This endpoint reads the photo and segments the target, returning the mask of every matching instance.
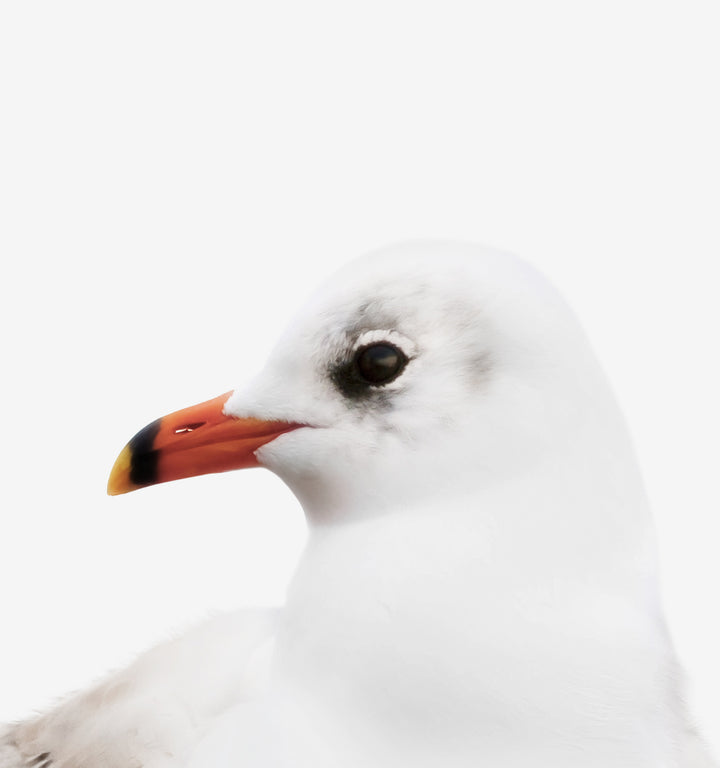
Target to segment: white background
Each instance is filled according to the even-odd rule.
[[[68,2],[4,2],[0,21],[2,240],[2,470],[0,532],[0,720],[18,717],[131,658],[132,654],[210,611],[280,600],[303,539],[303,515],[283,484],[264,471],[198,478],[116,498],[105,497],[105,479],[117,452],[133,432],[157,416],[228,390],[257,370],[289,315],[325,274],[355,254],[400,238],[431,236],[477,240],[519,252],[550,275],[576,307],[610,375],[633,430],[660,531],[667,612],[690,678],[698,718],[720,755],[720,624],[717,619],[720,566],[718,283],[720,188],[720,27],[717,3],[681,0],[442,2]]]

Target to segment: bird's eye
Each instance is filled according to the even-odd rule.
[[[357,373],[365,382],[375,385],[384,385],[395,379],[403,370],[408,363],[408,359],[401,349],[389,343],[376,343],[361,348],[355,353],[354,363]]]

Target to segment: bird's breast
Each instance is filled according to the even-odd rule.
[[[654,625],[632,604],[600,591],[543,578],[522,578],[502,561],[493,543],[493,532],[476,525],[460,537],[450,521],[443,530],[418,518],[410,529],[414,540],[408,542],[408,528],[399,521],[379,521],[313,533],[290,592],[284,625],[278,637],[277,662],[282,677],[303,697],[335,714],[342,712],[380,738],[391,728],[395,739],[404,732],[410,740],[421,734],[445,744],[479,740],[485,745],[525,739],[537,746],[558,734],[575,733],[589,742],[605,736],[632,749],[650,733],[662,740],[666,648]]]

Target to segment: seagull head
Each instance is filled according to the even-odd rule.
[[[432,242],[390,246],[349,263],[320,288],[289,326],[259,374],[246,385],[214,399],[159,419],[141,430],[122,451],[111,473],[107,491],[114,495],[161,482],[207,473],[256,466],[270,468],[288,484],[312,519],[345,520],[414,506],[440,497],[461,496],[514,479],[552,457],[593,448],[589,433],[611,429],[616,420],[614,405],[576,319],[552,286],[526,263],[510,255],[467,244]]]

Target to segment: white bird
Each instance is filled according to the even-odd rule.
[[[132,439],[114,467],[108,490],[113,493],[194,474],[260,465],[273,470],[296,494],[306,513],[310,537],[282,609],[223,616],[141,657],[134,665],[43,716],[7,729],[0,752],[0,768],[318,767],[583,768],[710,768],[713,764],[683,709],[680,673],[664,623],[657,591],[654,539],[650,514],[622,416],[578,323],[559,295],[538,273],[514,257],[468,245],[412,242],[382,250],[354,262],[332,278],[291,325],[258,377],[245,388],[155,422]]]

